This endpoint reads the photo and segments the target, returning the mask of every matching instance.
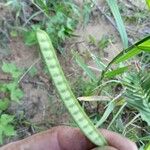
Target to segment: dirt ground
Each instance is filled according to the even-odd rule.
[[[21,37],[11,38],[8,44],[8,53],[4,53],[0,47],[0,60],[5,61],[10,61],[15,63],[18,67],[26,69],[30,68],[31,66],[35,66],[39,69],[37,75],[32,78],[27,74],[25,74],[20,82],[20,85],[23,90],[25,94],[19,105],[15,103],[10,107],[10,111],[15,112],[19,116],[22,112],[24,115],[24,119],[28,121],[31,125],[29,125],[27,122],[22,124],[18,127],[18,136],[14,140],[26,137],[38,131],[47,129],[52,126],[64,124],[68,125],[73,123],[71,119],[66,110],[61,102],[55,89],[50,78],[42,71],[43,65],[42,61],[39,55],[39,50],[38,46],[34,46],[30,47],[25,45]],[[106,62],[110,60],[123,48],[120,40],[119,35],[116,30],[104,16],[97,10],[95,10],[89,24],[84,28],[79,26],[75,32],[76,35],[78,35],[77,37],[73,38],[66,42],[66,55],[59,57],[62,66],[65,72],[65,74],[72,84],[75,77],[84,74],[74,63],[73,58],[70,52],[72,48],[73,49],[79,51],[83,55],[87,53],[87,49],[94,53],[99,53]],[[100,40],[104,35],[112,35],[115,39],[115,43],[109,44],[107,48],[105,48],[103,52],[98,51],[93,48],[89,45],[88,38],[91,34],[96,40]],[[3,9],[1,5],[0,10],[0,18],[7,17],[5,18],[10,18],[11,16],[6,9]],[[91,60],[87,60],[87,62],[90,66],[95,67]],[[132,32],[136,33],[138,29],[133,29]],[[37,130],[33,129],[32,126],[37,126]],[[104,6],[103,1],[100,1],[102,7]],[[78,1],[82,6],[82,1]],[[128,26],[129,30],[133,26]],[[0,73],[1,79],[3,75]],[[10,142],[8,139],[6,143]]]

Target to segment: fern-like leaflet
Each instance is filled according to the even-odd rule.
[[[129,105],[138,110],[139,111],[142,118],[145,121],[150,125],[150,74],[146,72],[142,72],[142,71],[138,73],[137,72],[133,72],[128,74],[127,75],[124,80],[123,82],[124,86],[126,89],[125,95],[124,95]]]

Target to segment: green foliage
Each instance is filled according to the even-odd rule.
[[[98,48],[103,50],[103,49],[108,47],[109,43],[109,37],[105,35],[103,36],[102,37],[98,42]]]
[[[18,14],[21,9],[23,2],[22,2],[19,0],[7,0],[6,6],[7,5],[11,5],[12,7],[10,8],[18,13],[15,14]]]
[[[92,59],[96,64],[99,70],[102,71],[99,81],[97,77],[95,78],[98,86],[91,87],[90,91],[95,91],[91,94],[97,94],[95,93],[101,94],[105,96],[109,96],[112,101],[108,103],[104,113],[101,119],[97,120],[96,125],[101,126],[105,123],[106,125],[110,115],[113,114],[112,121],[108,123],[108,127],[118,132],[122,132],[126,130],[126,128],[122,119],[124,116],[123,112],[124,114],[127,110],[127,114],[131,109],[131,114],[133,114],[141,116],[141,125],[145,125],[145,121],[149,128],[150,125],[150,116],[149,118],[150,110],[150,75],[149,64],[150,40],[150,36],[148,36],[139,41],[128,48],[120,52],[107,66],[103,65],[103,62],[97,57],[95,55],[91,54]],[[129,137],[139,142],[142,142],[141,137],[142,135],[135,131],[134,136],[131,134],[125,134]],[[90,78],[91,79],[86,68],[88,68],[87,64],[82,65],[77,62]],[[132,63],[137,59],[141,59],[141,65]],[[134,119],[130,121],[127,126],[132,126],[132,125],[136,119],[132,118]],[[92,69],[91,71],[92,76],[96,76]],[[121,86],[121,90],[117,89],[118,84],[120,88]],[[95,83],[92,79],[91,82]],[[138,54],[138,57],[134,57]]]
[[[4,73],[11,75],[12,79],[13,80],[7,83],[0,82],[0,93],[3,93],[3,95],[1,99],[0,100],[0,144],[4,143],[3,142],[3,138],[8,137],[10,137],[16,135],[16,133],[14,129],[14,127],[12,123],[14,122],[14,116],[7,114],[8,113],[7,111],[10,105],[11,105],[11,101],[14,101],[19,103],[20,99],[22,99],[23,95],[23,91],[19,88],[18,81],[22,73],[22,70],[21,70],[15,65],[11,63],[6,63],[4,61],[1,68]]]
[[[112,78],[125,72],[128,70],[128,66],[124,67],[118,68],[112,71],[107,71],[109,72],[105,73],[105,77],[110,78]]]
[[[38,72],[37,68],[33,66],[29,71],[30,72],[28,72],[31,77],[34,77]]]
[[[5,110],[9,107],[10,103],[9,99],[7,98],[3,98],[5,99],[0,99],[0,112]]]
[[[34,26],[30,27],[32,28],[24,32],[23,37],[24,35],[24,40],[26,45],[31,46],[29,45],[33,45],[37,43],[36,34],[36,30],[40,27],[38,26],[32,25]]]
[[[3,62],[2,69],[2,70],[4,73],[8,73],[12,75],[11,76],[14,78],[12,79],[18,79],[22,73],[20,69],[18,69],[15,65],[11,63],[7,63]]]
[[[109,61],[109,63],[102,73],[102,75],[99,81],[100,82],[101,78],[102,80],[105,74],[108,70],[110,67],[111,66],[114,64],[125,63],[125,61],[140,53],[144,51],[145,52],[149,52],[150,50],[149,51],[150,41],[150,36],[146,37],[132,45],[128,48],[120,52],[117,56],[113,58],[113,61],[112,59],[110,63]]]
[[[123,79],[123,85],[124,85],[126,89],[126,93],[125,91],[124,95],[129,105],[135,108],[139,111],[141,116],[143,120],[147,122],[148,125],[150,125],[150,116],[149,118],[150,110],[150,77],[149,73],[143,72],[138,72],[140,73],[134,72],[131,73],[128,73]]]
[[[144,149],[145,150],[150,150],[150,143],[148,143]]]
[[[13,116],[6,114],[2,114],[0,117],[0,144],[4,143],[3,142],[3,138],[4,136],[8,136],[8,137],[16,135],[16,133],[14,129],[14,126],[12,124],[14,120],[14,116]]]
[[[75,97],[86,96],[90,96],[94,94],[94,90],[92,89],[95,89],[97,86],[96,82],[92,82],[88,80],[86,81],[85,79],[85,81],[81,78],[83,77],[81,77],[77,79],[77,82],[76,80],[73,86],[72,85],[73,89],[73,93],[77,96]]]
[[[40,28],[45,30],[48,33],[52,40],[53,45],[62,52],[62,47],[61,45],[68,37],[73,36],[73,32],[75,29],[80,18],[81,13],[77,5],[70,0],[64,1],[57,1],[59,0],[53,1],[33,0],[31,3],[33,4],[34,14],[25,22],[23,29],[22,27],[23,31],[24,40],[27,45],[30,45],[37,44],[36,34],[36,30]],[[7,5],[11,7],[13,6],[14,11],[16,12],[16,16],[20,16],[21,15],[21,11],[27,6],[26,2],[19,2],[15,0],[9,0],[7,4]],[[35,17],[39,15],[43,16],[33,25],[32,23],[30,24]],[[29,24],[27,27],[24,26]]]
[[[66,37],[71,37],[69,36],[73,35],[73,30],[75,29],[77,22],[77,20],[78,19],[72,18],[76,16],[78,18],[79,16],[78,9],[75,5],[68,2],[64,3],[65,2],[59,2],[59,4],[55,5],[55,12],[56,10],[54,17],[53,15],[49,21],[48,21],[46,30],[47,32],[50,36],[55,47],[57,46],[58,47],[62,41],[64,41]]]
[[[2,69],[2,70],[4,73],[8,73],[12,76],[13,80],[12,82],[8,83],[0,83],[0,91],[4,93],[6,93],[6,95],[9,95],[10,100],[12,100],[18,102],[19,102],[19,100],[23,97],[23,93],[21,89],[19,88],[18,83],[19,77],[21,76],[22,72],[21,70],[17,68],[14,64],[10,63],[7,63],[3,62]]]
[[[91,35],[89,35],[89,43],[95,46],[100,50],[103,50],[108,47],[109,43],[109,40],[112,38],[105,35],[103,35],[101,39],[97,41],[98,40],[94,39],[96,38]]]
[[[91,3],[91,2],[84,1],[84,4],[82,9],[81,9],[76,5],[74,1],[70,0],[65,1],[53,0],[49,1],[45,0],[32,0],[32,1],[28,3],[25,1],[12,0],[8,0],[7,6],[11,7],[16,16],[16,19],[15,26],[18,26],[20,28],[19,31],[22,32],[24,38],[25,44],[31,46],[29,45],[37,44],[37,40],[35,34],[37,29],[42,29],[46,31],[52,40],[52,42],[55,48],[62,52],[64,51],[63,47],[64,41],[68,38],[72,36],[74,36],[74,31],[79,21],[83,20],[82,21],[84,25],[88,23],[90,17],[92,4]],[[25,9],[29,10],[30,5],[33,12],[32,16],[30,16],[30,15],[26,17],[23,13]],[[18,20],[21,18],[24,22],[22,25],[22,21]],[[35,18],[36,17],[39,19],[35,20]],[[25,16],[22,19],[22,16],[22,15]]]
[[[56,16],[51,17],[51,18],[47,23],[46,32],[47,30],[47,32],[50,36],[52,40],[54,45],[58,48],[59,44],[67,38],[65,37],[71,37],[69,36],[73,35],[73,30],[74,30],[76,25],[76,21],[67,16],[66,15],[65,13],[61,11],[57,11],[55,15]]]
[[[82,10],[83,9],[82,11],[83,21],[84,26],[89,22],[91,13],[92,11],[92,3],[87,1],[84,1],[83,6]]]
[[[150,0],[146,0],[147,4],[150,10]]]
[[[109,116],[113,111],[115,107],[115,105],[112,101],[110,102],[109,102],[108,106],[105,111],[102,117],[101,116],[101,120],[100,118],[98,122],[97,120],[96,127],[100,127],[108,118]]]
[[[47,4],[46,0],[33,0],[33,2],[39,6],[44,12],[48,14],[49,9]]]
[[[74,53],[74,55],[75,59],[78,64],[86,73],[91,80],[96,81],[96,76],[95,75],[88,66],[87,66],[82,58],[83,57],[79,57],[81,56],[77,53]]]
[[[116,22],[118,30],[120,34],[123,44],[124,48],[127,48],[128,46],[128,39],[125,27],[121,17],[117,3],[117,1],[115,0],[106,0],[112,12]]]

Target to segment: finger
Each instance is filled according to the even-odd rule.
[[[0,148],[0,150],[60,150],[60,149],[57,138],[57,132],[58,128],[56,127],[54,128],[53,128],[49,130],[33,135],[25,139],[15,142],[10,143]]]
[[[61,148],[65,149],[66,150],[71,150],[69,149],[76,150],[88,150],[95,147],[90,141],[88,141],[86,137],[81,133],[79,129],[74,129],[69,127],[65,127],[65,130],[62,131],[60,128],[61,132],[58,132],[58,140]],[[116,149],[121,150],[137,150],[137,147],[134,142],[132,142],[126,138],[118,134],[111,131],[105,130],[106,129],[101,129],[100,131],[104,136],[108,142],[109,145]]]
[[[121,135],[111,131],[109,131],[105,129],[101,129],[100,131],[104,136],[107,140],[109,145],[119,150],[138,150],[136,144],[128,139],[122,136]]]
[[[89,150],[95,146],[84,136],[84,134],[77,128],[73,128],[65,126],[58,126],[60,127],[55,127],[49,130],[39,133],[27,138],[20,141],[14,142],[7,145],[1,148],[0,149],[1,150],[20,150],[24,149],[33,150]]]
[[[95,147],[83,134],[79,129],[75,128],[68,127],[64,126],[60,126],[51,129],[44,132],[39,133],[23,140],[9,144],[8,145],[3,147],[0,150],[19,150],[24,148],[31,150],[63,150],[61,149],[70,150],[89,150]],[[123,137],[118,134],[102,129],[104,130],[101,130],[102,133],[108,141],[109,145],[119,150],[137,150],[137,148],[135,144],[127,139]]]
[[[106,147],[98,147],[91,150],[116,150],[118,149],[108,146],[104,146]]]
[[[93,148],[94,146],[85,136],[78,128],[73,128],[65,126],[63,128],[59,128],[58,135],[58,141],[61,149],[64,150],[89,150]]]

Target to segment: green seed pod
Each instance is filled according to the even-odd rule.
[[[55,87],[56,87],[61,98],[69,112],[81,130],[87,137],[88,139],[96,145],[99,146],[103,146],[107,143],[104,137],[103,136],[93,124],[82,108],[72,92],[67,80],[64,75],[64,74],[60,65],[54,49],[51,41],[49,37],[46,32],[41,30],[37,30],[37,38],[40,46],[41,52],[42,55],[51,77],[54,83]]]

